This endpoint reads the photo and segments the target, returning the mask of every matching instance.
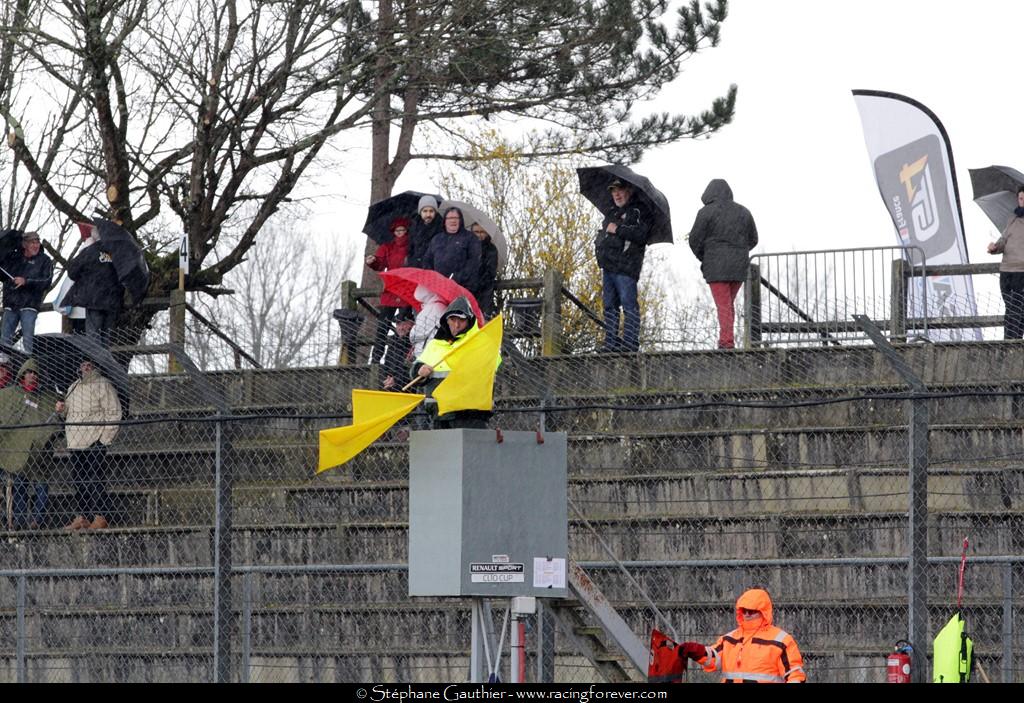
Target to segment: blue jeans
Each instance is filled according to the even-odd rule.
[[[603,298],[605,339],[603,351],[612,351],[637,352],[639,347],[640,312],[637,295],[637,280],[625,274],[614,274],[603,270]],[[619,338],[620,308],[624,317],[622,338]]]
[[[35,309],[27,308],[16,310],[4,308],[0,333],[0,342],[9,345],[13,339],[17,328],[20,322],[22,332],[23,348],[28,354],[32,354],[33,349],[34,331],[38,313]]]
[[[12,516],[14,528],[21,529],[30,526],[39,527],[43,526],[48,502],[48,484],[30,481],[20,474],[8,474],[12,480]]]

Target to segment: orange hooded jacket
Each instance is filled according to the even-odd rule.
[[[806,681],[801,654],[795,640],[791,635],[772,624],[772,602],[768,593],[760,589],[751,589],[742,594],[736,603],[736,616],[739,627],[719,639],[698,662],[707,672],[722,671],[722,683],[801,683]],[[743,609],[760,611],[761,618],[750,621],[744,620],[741,613]]]

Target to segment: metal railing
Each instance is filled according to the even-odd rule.
[[[833,345],[845,340],[864,339],[853,315],[863,314],[878,322],[893,339],[906,338],[909,309],[913,318],[915,331],[926,336],[928,325],[928,301],[921,287],[913,284],[914,279],[922,280],[932,269],[926,269],[923,251],[917,247],[898,247],[894,246],[759,254],[751,257],[744,307],[746,347],[801,344]]]

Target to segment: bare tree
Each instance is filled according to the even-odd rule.
[[[331,318],[344,272],[355,267],[355,242],[343,247],[336,241],[312,247],[302,222],[290,221],[286,224],[276,224],[276,219],[265,228],[258,242],[250,251],[249,264],[232,271],[224,281],[237,292],[215,298],[195,296],[192,302],[201,313],[266,368],[328,365],[336,362],[340,341],[338,325]],[[232,366],[233,352],[203,324],[192,318],[188,333],[187,346],[202,368],[226,368]]]

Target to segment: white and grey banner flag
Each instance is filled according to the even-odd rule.
[[[919,247],[924,253],[926,266],[968,263],[968,259],[958,190],[949,138],[939,119],[924,105],[906,96],[882,91],[854,90],[853,94],[860,114],[867,148],[878,187],[895,227],[899,245]],[[929,318],[977,315],[972,279],[968,276],[928,276],[924,295],[912,295],[908,303],[908,316],[915,317],[927,314]],[[980,329],[929,329],[929,337],[934,340],[981,339]]]

